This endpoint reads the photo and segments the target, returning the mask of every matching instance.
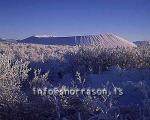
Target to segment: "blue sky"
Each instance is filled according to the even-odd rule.
[[[131,41],[142,40],[150,40],[150,0],[0,0],[0,37],[4,38],[8,38],[21,39],[32,35],[41,34],[48,34],[56,36],[81,35],[93,34],[106,33],[113,33],[125,38]]]

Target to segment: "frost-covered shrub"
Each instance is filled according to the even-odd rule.
[[[107,99],[103,96],[104,97],[83,96],[85,95],[77,96],[65,96],[61,95],[55,96],[56,95],[48,96],[34,96],[31,90],[32,87],[38,87],[49,86],[55,87],[56,84],[52,84],[51,80],[47,71],[50,71],[50,76],[54,77],[58,83],[59,87],[64,87],[63,83],[59,80],[64,80],[63,75],[73,73],[72,81],[67,81],[71,83],[72,87],[80,87],[78,88],[86,87],[88,80],[86,82],[86,76],[91,73],[99,73],[106,70],[110,70],[113,66],[117,66],[124,69],[150,68],[150,47],[142,47],[130,49],[120,48],[110,49],[106,49],[99,47],[91,47],[93,46],[85,47],[56,46],[34,45],[27,44],[5,43],[0,43],[0,108],[0,119],[13,120],[21,119],[22,120],[52,120],[63,119],[72,120],[93,120],[104,119],[115,120],[119,119],[122,120],[126,119],[139,120],[145,119],[149,120],[150,91],[149,85],[145,86],[142,82],[131,85],[127,85],[126,88],[139,91],[143,94],[143,102],[142,106],[120,106],[122,107],[116,105],[117,99],[112,96],[108,96]],[[32,67],[33,76],[29,78],[30,74],[28,66]],[[25,86],[24,82],[27,82],[29,89]],[[58,74],[59,78],[56,74]]]
[[[130,49],[123,48],[105,49],[100,47],[96,47],[94,48],[80,48],[78,52],[74,53],[70,52],[69,51],[68,56],[70,56],[69,62],[72,66],[74,71],[78,70],[79,71],[82,73],[88,72],[97,73],[108,70],[110,67],[114,66],[118,66],[122,68],[123,69],[143,68],[149,68],[150,66],[150,50],[149,50],[150,48],[128,48]]]
[[[1,119],[5,119],[7,120],[11,119],[13,120],[14,117],[18,117],[19,118],[17,114],[16,113],[20,111],[20,107],[17,105],[19,104],[21,105],[27,102],[27,97],[22,90],[23,85],[26,80],[27,80],[28,76],[29,69],[28,68],[28,62],[25,62],[17,60],[12,59],[10,55],[2,54],[0,54],[0,117]]]
[[[133,48],[120,48],[108,49],[102,48],[99,46],[83,46],[85,47],[79,46],[68,46],[42,45],[26,44],[4,43],[0,43],[0,52],[3,54],[8,54],[12,56],[12,58],[21,60],[26,61],[31,61],[31,66],[35,66],[37,70],[37,68],[42,70],[42,72],[48,71],[48,68],[50,68],[52,73],[65,73],[69,72],[69,71],[74,73],[78,71],[82,73],[80,74],[90,72],[94,73],[98,73],[102,71],[108,70],[109,67],[118,65],[122,68],[124,69],[137,68],[149,68],[150,66],[150,46]]]
[[[138,48],[139,52],[140,52],[141,58],[142,59],[140,65],[141,63],[142,68],[150,68],[150,46],[144,46],[146,47],[142,46]]]
[[[49,72],[46,73],[42,75],[41,70],[39,69],[37,70],[35,70],[34,73],[34,77],[32,81],[30,81],[30,86],[33,87],[43,87],[47,86],[49,82],[48,81],[48,76]]]
[[[15,61],[11,60],[12,59],[4,55],[0,55],[0,91],[1,89],[0,97],[0,101],[7,102],[23,102],[21,101],[26,100],[25,97],[21,91],[21,88],[24,81],[27,80],[28,76],[29,69],[28,68],[28,64],[30,63],[26,62],[18,61],[19,60]]]

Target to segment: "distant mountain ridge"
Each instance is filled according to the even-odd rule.
[[[133,43],[136,44],[138,46],[146,46],[150,45],[150,41],[137,41]]]
[[[7,41],[1,38],[0,39],[1,43],[3,41]]]
[[[16,40],[14,39],[12,39],[0,38],[0,42],[16,42]]]
[[[122,47],[136,47],[136,45],[134,43],[130,42],[127,40],[123,38],[117,36],[113,34],[106,34],[108,33],[104,34],[94,35],[78,36],[59,37],[47,36],[32,36],[27,38],[17,42],[24,43],[40,44],[49,45],[69,45],[73,46],[78,45],[99,45],[105,48],[109,48]]]

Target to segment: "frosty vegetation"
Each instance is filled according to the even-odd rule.
[[[150,46],[145,47],[131,48],[127,49],[123,48],[105,49],[98,46],[83,47],[79,46],[52,46],[28,44],[8,43],[0,43],[0,120],[149,120],[150,118],[150,50]],[[63,87],[67,86],[83,88],[90,84],[90,75],[97,75],[101,76],[109,71],[111,74],[114,69],[117,69],[116,73],[121,76],[127,81],[120,81],[118,84],[123,87],[128,89],[126,94],[136,91],[135,97],[140,97],[141,101],[137,104],[123,104],[119,103],[121,98],[117,96],[113,95],[105,96],[87,96],[83,95],[79,96],[66,96],[62,95],[56,96],[57,95],[49,96],[39,96],[33,95],[32,91],[32,87],[40,87],[47,86],[52,87],[56,86]],[[129,80],[129,77],[123,76],[125,73],[132,74],[130,71],[140,73],[140,78],[138,77],[132,81]],[[107,81],[102,85],[107,88],[108,86],[115,87],[112,83],[109,82],[109,76]],[[131,102],[130,98],[126,98]],[[65,82],[66,78],[69,81]]]

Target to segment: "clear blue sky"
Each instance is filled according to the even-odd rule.
[[[150,40],[150,0],[0,0],[0,37],[7,38],[21,39],[32,35],[39,34],[50,34],[58,36],[77,35],[95,34],[104,33],[113,33],[119,35],[132,41],[141,40]]]

